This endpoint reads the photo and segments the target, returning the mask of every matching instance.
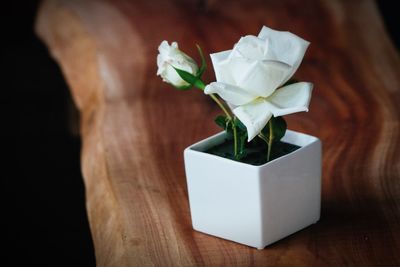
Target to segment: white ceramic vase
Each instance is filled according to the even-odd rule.
[[[321,143],[318,138],[308,135],[288,130],[282,140],[301,147],[286,155],[259,166],[252,165],[238,162],[203,152],[209,148],[223,142],[226,134],[222,132],[192,145],[185,149],[184,156],[191,214],[193,228],[198,231],[260,249],[317,222],[320,217],[321,189]]]

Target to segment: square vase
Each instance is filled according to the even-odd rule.
[[[320,217],[321,189],[321,143],[318,138],[308,135],[288,130],[282,140],[301,147],[297,150],[260,166],[256,166],[235,161],[203,152],[211,147],[222,143],[225,139],[225,131],[185,148],[184,157],[191,215],[193,228],[198,231],[260,249],[317,222]]]

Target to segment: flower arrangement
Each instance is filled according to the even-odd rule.
[[[210,54],[217,81],[206,84],[201,78],[206,68],[206,62],[201,48],[197,45],[201,60],[201,67],[189,56],[180,50],[176,41],[169,45],[167,41],[162,41],[158,49],[159,53],[157,58],[158,72],[162,79],[179,90],[188,90],[192,88],[198,88],[211,97],[221,109],[224,114],[217,117],[214,121],[225,130],[229,140],[223,145],[208,152],[235,160],[255,164],[262,164],[296,149],[288,144],[282,144],[281,139],[286,133],[286,123],[282,116],[289,114],[308,110],[313,84],[308,82],[297,82],[291,78],[298,68],[310,43],[303,39],[289,32],[277,31],[264,26],[257,36],[249,35],[241,38],[231,50]]]

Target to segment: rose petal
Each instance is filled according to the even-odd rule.
[[[157,57],[157,67],[158,67],[157,71],[157,75],[160,75],[164,70],[166,66],[164,65],[167,65],[163,63],[165,62],[163,55],[162,54],[158,54]]]
[[[245,89],[251,94],[263,97],[267,97],[272,94],[287,76],[287,74],[290,70],[289,66],[281,62],[273,61],[254,61],[251,63],[246,63],[239,64],[238,61],[242,59],[231,59],[231,70],[237,75],[238,79],[235,79],[238,86]]]
[[[218,53],[210,54],[216,77],[216,80],[219,82],[234,84],[234,81],[230,72],[230,69],[226,67],[227,60],[232,50],[226,50],[228,51],[223,51]]]
[[[248,142],[250,142],[254,137],[258,135],[268,122],[272,115],[272,114],[269,110],[269,105],[263,98],[259,98],[245,105],[240,106],[234,109],[233,112],[244,125],[246,126],[248,134]]]
[[[309,102],[310,102],[313,85],[312,83],[304,82],[301,82],[293,84],[281,88],[275,91],[271,96],[266,99],[269,105],[269,109],[275,117],[303,111],[308,111]]]
[[[158,48],[158,50],[160,54],[165,55],[163,54],[167,55],[170,48],[170,47],[167,41],[165,40],[163,40],[160,44]]]
[[[244,58],[252,60],[261,60],[264,58],[264,54],[266,47],[266,41],[255,36],[249,35],[248,36],[242,37],[235,45],[232,51],[229,56],[230,59],[235,58]]]
[[[175,86],[186,86],[190,84],[188,83],[181,78],[174,68],[170,64],[166,64],[166,66],[164,70],[161,74],[163,81],[171,84]],[[186,71],[188,71],[187,69]]]
[[[206,86],[206,87],[204,91],[205,94],[212,94],[216,93],[217,94],[226,101],[231,104],[236,105],[242,105],[250,102],[256,98],[258,97],[253,95],[252,95],[245,91],[239,87],[232,85],[224,83],[217,82],[213,82]]]
[[[168,55],[170,47],[167,41],[165,40],[161,42],[158,48],[159,53],[157,56],[157,67],[158,65],[157,75],[159,75],[165,71],[166,66],[165,62],[168,57]]]
[[[170,47],[168,42],[164,40],[158,47],[159,53],[157,57],[157,67],[158,65],[157,75],[161,76],[164,82],[167,82],[175,86],[185,86],[189,84],[181,78],[173,67],[186,71],[194,75],[198,72],[198,67],[195,61],[190,57],[183,52],[179,50],[177,42],[172,42]]]
[[[310,43],[307,41],[294,34],[289,32],[279,31],[273,30],[265,26],[263,27],[258,36],[258,37],[267,41],[268,47],[266,55],[265,55],[267,59],[280,61],[286,63],[292,67],[291,71],[288,75],[287,79],[282,82],[284,83],[295,73],[299,66]]]

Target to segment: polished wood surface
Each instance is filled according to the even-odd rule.
[[[117,0],[100,1],[44,0],[39,10],[36,23],[36,31],[60,65],[73,94],[74,100],[81,114],[80,132],[83,142],[81,160],[86,189],[87,207],[98,266],[400,266],[400,61],[398,52],[390,41],[375,3],[371,0],[349,1],[189,1],[139,1]],[[193,231],[191,225],[182,154],[184,147],[219,131],[212,121],[219,112],[218,107],[199,90],[180,92],[173,89],[156,76],[156,49],[162,40],[178,41],[182,50],[196,56],[195,43],[199,43],[207,53],[229,49],[244,34],[257,34],[262,25],[293,32],[312,43],[295,78],[316,84],[309,112],[286,116],[289,128],[321,137],[324,147],[323,162],[322,216],[319,223],[274,244],[261,251]],[[214,80],[210,59],[206,80]]]

